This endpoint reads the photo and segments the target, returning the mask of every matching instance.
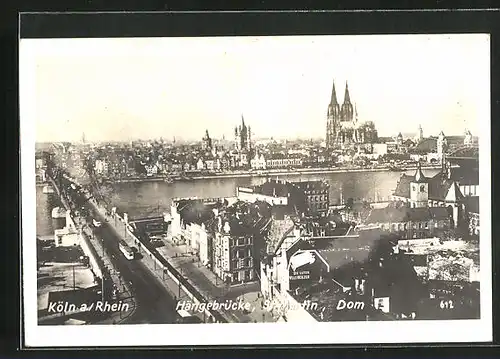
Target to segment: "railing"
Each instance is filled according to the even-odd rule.
[[[207,299],[199,293],[197,289],[170,264],[164,257],[160,255],[156,249],[148,243],[144,243],[137,237],[129,224],[124,223],[127,231],[131,236],[139,248],[144,250],[148,256],[154,260],[164,272],[166,274],[170,276],[170,277],[190,298],[196,304],[206,303]],[[224,323],[229,322],[222,314],[216,311],[205,309],[205,314],[217,322]],[[124,222],[122,217],[115,213],[120,222]]]

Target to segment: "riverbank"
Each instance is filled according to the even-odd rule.
[[[385,168],[323,168],[307,169],[285,170],[269,170],[247,171],[236,171],[228,173],[216,173],[208,175],[193,175],[187,178],[175,180],[171,182],[186,182],[198,180],[202,180],[226,178],[266,177],[275,176],[289,176],[312,175],[317,175],[337,173],[379,172],[395,172],[389,168],[383,167]],[[133,178],[110,180],[115,183],[153,182],[168,182],[164,176],[158,176],[156,177],[149,177]],[[441,169],[440,164],[435,166],[425,166],[421,168],[424,170],[432,170]],[[402,172],[416,170],[417,166],[411,166],[400,171]]]

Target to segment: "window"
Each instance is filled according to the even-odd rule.
[[[422,185],[420,187],[420,192],[425,192],[425,187],[426,186]]]

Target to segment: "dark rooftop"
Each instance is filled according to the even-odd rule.
[[[223,202],[212,203],[208,203],[201,199],[182,199],[177,201],[178,205],[177,209],[182,219],[186,223],[192,223],[201,224],[205,222],[210,221],[214,216],[213,209],[223,207]]]
[[[261,201],[257,201],[254,203],[249,203],[241,201],[237,202],[220,213],[223,222],[227,222],[229,225],[231,234],[236,235],[247,235],[253,233],[261,232],[267,228],[269,228],[271,224],[271,210],[272,206],[265,202]]]
[[[328,188],[328,184],[324,181],[306,181],[290,182],[282,180],[277,180],[269,179],[265,183],[253,187],[254,191],[257,193],[269,196],[278,197],[288,197],[293,191],[298,189],[302,191],[309,190],[324,190]]]
[[[455,183],[453,179],[449,179],[443,176],[441,171],[432,178],[426,178],[425,182],[427,182],[429,186],[429,199],[434,200],[445,200],[451,186]],[[413,176],[404,174],[403,173],[399,180],[395,190],[393,194],[396,196],[408,198],[410,197],[410,186],[411,182],[418,182],[414,175]],[[457,199],[461,198],[461,193],[457,186],[455,187]],[[421,179],[420,182],[424,182]]]
[[[449,218],[449,215],[447,209],[443,207],[433,207],[413,208],[409,208],[404,206],[399,208],[389,207],[376,209],[372,209],[366,221],[367,224],[380,223],[388,223],[393,222],[398,223],[412,221],[427,221],[432,219],[437,220],[443,220]]]
[[[260,185],[253,188],[255,192],[263,195],[277,197],[289,197],[289,186],[284,182],[272,180],[269,180]]]
[[[340,281],[352,288],[354,284],[354,278],[366,278],[365,288],[373,288],[375,296],[389,296],[391,312],[398,313],[408,313],[415,309],[420,299],[426,294],[416,274],[410,261],[403,255],[395,255],[387,258],[381,268],[376,261],[367,261],[356,263],[348,263],[334,272],[334,281]],[[390,320],[391,314],[383,314],[373,308],[369,292],[364,295],[357,295],[350,292],[343,293],[339,286],[333,281],[327,279],[321,283],[304,288],[304,292],[300,295],[293,293],[292,294],[300,304],[306,299],[318,304],[318,308],[308,312],[319,321],[360,320],[380,320],[385,317]],[[364,310],[338,311],[337,305],[341,299],[348,300],[358,300],[365,303]]]
[[[479,197],[477,196],[471,197],[473,196],[466,196],[464,199],[464,203],[465,205],[466,211],[472,213],[476,213],[478,214],[480,210],[479,205]]]
[[[459,167],[457,168],[452,168],[451,173],[451,180],[457,181],[461,185],[479,185],[479,168],[469,168]]]

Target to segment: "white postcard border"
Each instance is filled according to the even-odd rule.
[[[35,258],[37,249],[31,240],[36,237],[36,191],[34,170],[36,101],[35,95],[36,63],[33,43],[38,40],[24,40],[20,41],[19,57],[20,61],[20,112],[22,235],[22,259],[24,319],[24,344],[28,347],[78,347],[95,346],[99,347],[114,346],[122,347],[133,346],[179,346],[293,344],[344,344],[450,342],[487,342],[492,340],[492,313],[491,202],[490,106],[478,110],[478,117],[483,119],[480,125],[481,133],[479,137],[481,192],[480,209],[482,226],[480,246],[481,304],[481,319],[448,321],[346,322],[322,323],[268,323],[185,325],[167,324],[163,325],[37,326],[37,283]],[[485,60],[485,66],[490,67],[490,55]]]

